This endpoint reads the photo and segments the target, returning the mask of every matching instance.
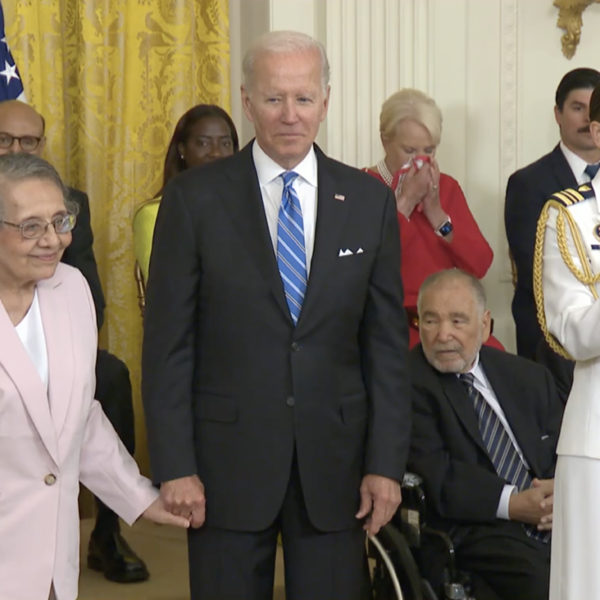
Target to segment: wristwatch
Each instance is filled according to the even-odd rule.
[[[449,235],[453,230],[453,226],[449,215],[446,220],[438,227],[434,230],[436,235],[443,238]]]

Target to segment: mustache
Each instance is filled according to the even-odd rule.
[[[589,125],[583,127],[578,129],[577,131],[580,133],[588,133],[590,132],[590,128]]]
[[[462,346],[454,344],[450,345],[434,345],[433,348],[434,352],[449,352],[447,351],[455,352],[459,352],[462,348]]]

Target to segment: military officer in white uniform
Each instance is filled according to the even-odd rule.
[[[600,544],[600,255],[600,174],[596,165],[587,165],[592,181],[573,189],[554,194],[544,207],[538,225],[534,263],[534,287],[540,323],[552,346],[576,361],[573,384],[565,410],[557,449],[558,459],[555,478],[550,600],[580,600],[584,598],[600,598],[600,572],[596,550]],[[590,101],[590,130],[595,143],[600,149],[600,86],[596,86]]]

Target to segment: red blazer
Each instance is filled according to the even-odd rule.
[[[480,230],[469,208],[461,187],[455,179],[441,172],[439,183],[440,203],[445,212],[450,216],[454,229],[453,241],[449,243],[437,235],[424,214],[415,209],[408,220],[397,212],[401,241],[401,271],[404,288],[404,304],[409,314],[409,321],[414,321],[411,317],[415,314],[419,288],[428,276],[440,270],[457,267],[481,279],[485,275],[493,260],[493,252]],[[419,341],[419,333],[415,322],[411,322],[409,344],[412,349]],[[498,340],[490,336],[488,344],[498,348],[504,349]],[[367,170],[368,173],[383,182],[378,172]]]

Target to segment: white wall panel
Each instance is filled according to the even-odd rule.
[[[326,46],[332,67],[332,92],[329,116],[317,141],[331,156],[358,167],[374,164],[383,155],[377,129],[381,102],[400,87],[416,87],[433,96],[443,111],[444,123],[438,158],[442,169],[460,181],[476,219],[495,252],[495,261],[484,281],[496,323],[496,334],[510,349],[514,349],[514,330],[510,313],[512,290],[503,221],[504,191],[509,174],[550,150],[559,139],[553,112],[555,86],[566,71],[579,66],[600,67],[596,32],[600,31],[600,4],[591,4],[584,13],[581,41],[574,58],[569,61],[561,53],[560,39],[563,32],[556,27],[558,12],[550,0],[230,0],[232,9],[231,36],[243,41],[232,45],[232,51],[243,51],[244,41],[270,29],[298,29],[319,38]],[[238,87],[235,57],[232,53],[232,90]],[[236,124],[241,117],[233,106]],[[245,127],[244,136],[251,134]]]

